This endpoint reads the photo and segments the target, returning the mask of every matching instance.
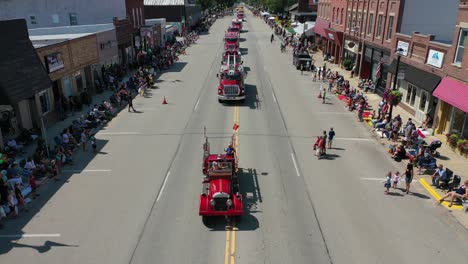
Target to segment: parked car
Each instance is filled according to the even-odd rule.
[[[301,53],[303,54],[295,54],[293,57],[293,65],[299,70],[301,67],[302,64],[304,66],[304,70],[308,70],[309,71],[313,69],[312,63],[312,59],[310,55],[306,53]]]

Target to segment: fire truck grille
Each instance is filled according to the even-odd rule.
[[[224,86],[224,94],[227,95],[238,95],[239,93],[239,88],[238,86],[228,85],[229,86]]]
[[[227,211],[227,206],[226,201],[227,203],[227,198],[215,198],[215,203],[214,210],[217,211]]]

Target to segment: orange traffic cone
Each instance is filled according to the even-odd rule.
[[[162,104],[165,105],[163,104],[168,104],[167,100],[166,100],[165,96],[164,96]]]

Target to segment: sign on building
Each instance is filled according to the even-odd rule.
[[[399,40],[397,44],[397,50],[401,56],[406,56],[408,55],[409,43],[407,42],[401,41]]]
[[[427,64],[433,66],[440,68],[442,68],[443,59],[444,57],[444,53],[436,50],[430,49],[428,55],[427,60]]]

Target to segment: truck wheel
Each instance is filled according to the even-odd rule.
[[[208,226],[209,224],[209,217],[205,216],[202,216],[202,221],[204,225]]]
[[[235,216],[235,219],[234,219],[236,223],[237,224],[241,222],[242,218],[242,216]]]
[[[218,100],[219,103],[223,103],[223,100],[219,99]]]
[[[241,99],[240,102],[242,105],[245,101],[245,99]]]

